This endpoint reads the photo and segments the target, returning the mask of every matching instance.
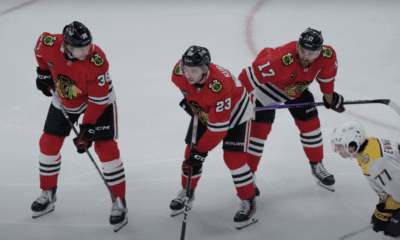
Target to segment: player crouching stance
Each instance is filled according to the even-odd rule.
[[[338,128],[334,130],[332,141],[332,145],[335,152],[339,153],[344,158],[356,158],[370,186],[378,195],[380,199],[377,205],[371,221],[373,225],[373,231],[378,232],[383,231],[385,239],[400,239],[400,147],[399,143],[384,139],[380,139],[373,137],[366,138],[365,130],[360,123],[352,121],[344,123]]]
[[[192,180],[190,188],[189,211],[195,198],[194,192],[202,173],[202,165],[209,152],[223,140],[224,160],[230,170],[239,197],[242,201],[240,207],[234,218],[238,230],[258,221],[254,217],[256,206],[256,200],[252,174],[247,163],[246,157],[252,112],[252,105],[248,93],[229,71],[211,62],[210,53],[205,47],[191,46],[183,55],[181,60],[175,66],[172,75],[172,80],[184,95],[184,99],[180,102],[180,106],[192,117],[185,141],[187,145],[185,152],[185,159],[182,166],[182,189],[174,200],[170,203],[171,216],[176,216],[184,211],[187,179],[188,174],[187,169],[193,166]],[[202,124],[198,124],[196,144],[195,148],[190,148],[194,117],[195,115]]]
[[[298,41],[294,41],[275,48],[264,48],[249,67],[242,70],[239,79],[249,93],[254,95],[255,106],[258,108],[269,105],[290,104],[297,104],[307,102],[314,102],[314,97],[308,87],[316,79],[323,94],[323,100],[326,108],[342,113],[346,110],[343,106],[344,97],[333,90],[338,66],[335,49],[328,45],[323,45],[322,32],[308,27],[300,36]],[[335,180],[333,175],[326,170],[322,162],[324,156],[323,151],[323,140],[317,107],[311,106],[288,108],[300,133],[300,139],[304,152],[310,163],[312,175],[317,184],[331,191],[335,190],[334,186]],[[252,127],[249,145],[248,163],[252,172],[256,172],[264,150],[265,143],[271,131],[275,118],[275,109],[255,111],[255,116],[252,122]]]
[[[120,153],[116,140],[118,136],[117,119],[116,97],[108,70],[109,64],[103,51],[97,46],[92,43],[92,37],[89,29],[81,23],[76,21],[64,27],[63,34],[57,34],[43,33],[40,37],[34,50],[39,65],[37,69],[38,76],[36,81],[37,87],[46,96],[53,97],[40,141],[40,153],[39,162],[41,196],[32,204],[33,218],[41,216],[54,210],[54,204],[57,199],[56,195],[58,175],[61,167],[61,157],[60,150],[66,137],[71,133],[71,127],[61,111],[60,100],[73,124],[77,122],[80,115],[84,114],[78,138],[72,139],[79,153],[85,153],[85,148],[90,148],[94,141],[94,149],[102,164],[104,177],[117,199],[112,199],[112,212],[109,220],[111,225],[116,225],[113,230],[117,231],[127,223],[127,212],[125,197],[125,177],[123,163],[120,158]],[[49,91],[56,87],[57,93],[53,96]]]

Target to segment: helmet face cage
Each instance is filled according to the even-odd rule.
[[[323,39],[321,31],[318,31],[314,29],[310,28],[308,28],[301,34],[299,38],[298,45],[305,49],[312,51],[319,51],[322,49],[323,45]]]
[[[342,124],[339,128],[335,129],[333,135],[331,143],[334,151],[336,150],[336,146],[338,146],[342,145],[349,154],[349,150],[351,147],[355,147],[355,152],[357,152],[362,144],[366,140],[366,136],[365,131],[363,127],[360,123],[353,121],[354,122],[349,122]]]
[[[211,59],[208,49],[203,47],[192,45],[192,46],[188,48],[186,52],[182,55],[181,67],[183,68],[184,66],[193,67],[200,67],[204,73],[205,69],[205,66],[209,66]]]
[[[92,41],[92,37],[90,32],[88,28],[83,24],[79,22],[75,21],[74,22],[70,24],[65,26],[63,30],[63,34],[64,42],[73,48],[82,48],[86,47],[90,45]]]

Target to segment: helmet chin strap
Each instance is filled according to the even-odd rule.
[[[348,153],[350,156],[350,160],[354,159],[353,158],[357,159],[359,157],[359,153],[356,151],[357,152],[349,153],[348,151]]]

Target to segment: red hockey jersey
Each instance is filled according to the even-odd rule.
[[[175,66],[172,76],[172,80],[181,91],[189,104],[202,123],[207,125],[207,130],[197,144],[196,149],[201,152],[207,152],[212,150],[225,136],[229,129],[247,121],[252,117],[253,108],[248,94],[246,90],[238,80],[227,70],[213,63],[209,65],[209,71],[206,82],[203,87],[198,87],[191,85],[182,73],[179,61]]]
[[[90,53],[84,61],[74,60],[67,59],[64,55],[63,40],[62,34],[51,34],[45,32],[40,36],[34,49],[37,61],[41,70],[50,70],[53,78],[54,84],[57,90],[57,96],[62,102],[68,113],[75,114],[79,114],[85,111],[84,117],[81,124],[95,124],[99,116],[103,113],[105,108],[116,99],[108,69],[109,65],[105,55],[101,49],[97,46],[92,44]],[[58,109],[57,102],[53,100],[53,103]]]
[[[242,70],[239,79],[250,93],[251,91],[263,105],[270,105],[275,103],[279,103],[298,98],[305,89],[316,79],[320,86],[322,93],[329,94],[334,91],[334,82],[337,72],[338,63],[336,57],[336,53],[332,47],[324,45],[319,56],[313,61],[309,67],[305,68],[300,65],[296,51],[297,40],[276,48],[266,48],[261,51],[251,66]]]

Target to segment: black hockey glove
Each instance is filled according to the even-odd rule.
[[[77,148],[77,152],[81,154],[84,153],[85,153],[85,146],[88,150],[92,145],[93,139],[95,131],[95,129],[93,125],[91,124],[83,124],[85,125],[80,125],[80,131],[78,137],[74,138],[73,140],[74,144]]]
[[[332,102],[330,105],[327,101],[324,95],[323,100],[324,104],[327,109],[331,109],[340,113],[344,112],[345,110],[344,105],[343,107],[344,100],[343,96],[335,92],[333,92],[332,97]]]
[[[385,209],[385,203],[380,203],[376,205],[376,209],[372,217],[371,222],[373,225],[373,230],[376,232],[384,231],[387,227],[391,218],[393,217],[393,212],[394,211]]]
[[[393,237],[400,237],[400,208],[396,209],[395,209],[393,213],[393,217],[391,218],[387,227],[384,232],[384,236],[385,235]],[[388,202],[386,202],[386,204],[387,206]]]
[[[49,92],[49,87],[50,89],[54,88],[54,84],[50,70],[41,70],[38,66],[36,71],[38,75],[36,81],[37,89],[42,91],[45,96],[47,96],[51,97],[52,95],[50,91]]]
[[[181,102],[180,101],[179,106],[183,108],[190,116],[193,116],[194,114],[190,106],[187,102],[186,98],[183,98]]]
[[[190,152],[190,153],[183,163],[182,167],[182,171],[187,172],[192,168],[203,163],[208,154],[208,152],[203,153],[199,152],[195,149],[191,149]]]

